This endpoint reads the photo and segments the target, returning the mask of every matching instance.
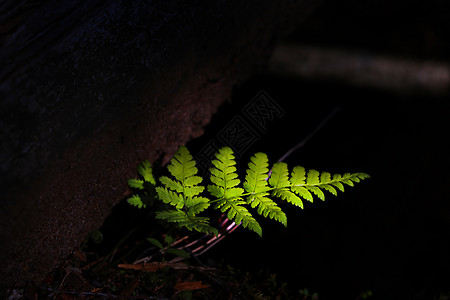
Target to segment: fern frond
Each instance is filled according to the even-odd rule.
[[[216,155],[217,159],[212,161],[214,167],[210,169],[211,175],[211,181],[216,185],[224,189],[224,192],[235,187],[239,185],[240,181],[236,172],[235,162],[233,152],[230,147],[222,147]]]
[[[208,190],[213,196],[217,197],[215,209],[219,209],[223,212],[227,212],[227,217],[237,223],[242,223],[242,225],[262,235],[262,229],[258,223],[244,206],[246,203],[242,198],[244,191],[244,189],[237,187],[240,183],[236,170],[233,152],[230,147],[222,147],[216,155],[216,159],[212,161],[213,166],[210,170],[211,174],[210,179],[213,184],[208,186]]]
[[[274,219],[286,226],[287,224],[287,217],[278,205],[274,201],[267,197],[270,193],[266,192],[269,190],[267,181],[269,169],[268,168],[268,159],[266,154],[262,153],[257,153],[252,156],[248,166],[246,180],[243,185],[245,190],[249,195],[247,197],[247,203],[250,203],[252,208],[257,208],[258,214]]]
[[[170,163],[167,167],[169,171],[184,187],[188,186],[192,186],[201,182],[202,178],[198,176],[194,176],[197,174],[198,170],[195,166],[196,164],[191,155],[186,147],[181,146],[174,156],[170,161]]]
[[[308,171],[306,182],[306,188],[311,192],[316,195],[319,199],[323,201],[325,200],[325,196],[322,190],[317,186],[320,182],[319,176],[320,174],[321,173],[316,170],[312,169]]]
[[[287,226],[287,218],[285,214],[281,209],[274,201],[267,197],[264,197],[269,193],[265,193],[261,195],[254,195],[251,203],[251,207],[253,208],[257,207],[257,213],[265,217],[269,217],[281,223],[285,226]]]
[[[358,182],[371,177],[365,173],[345,173],[344,175],[334,174],[331,178],[331,174],[327,172],[320,173],[319,171],[312,169],[306,173],[305,167],[298,166],[293,169],[293,171],[291,175],[292,191],[312,203],[313,199],[311,192],[317,196],[320,200],[325,200],[325,195],[323,191],[324,190],[334,195],[337,195],[336,187],[337,188],[344,193],[344,184],[351,186],[354,186],[354,182]]]
[[[179,209],[182,209],[185,205],[183,196],[180,194],[170,190],[170,189],[163,187],[156,187],[156,191],[158,195],[158,196],[163,202],[171,205],[174,206]]]
[[[327,172],[322,172],[322,174],[320,176],[320,180],[321,184],[320,187],[335,196],[337,196],[337,192],[335,188],[331,185],[331,174]]]
[[[144,190],[145,188],[144,183],[148,182],[153,185],[156,183],[153,178],[151,165],[149,161],[145,160],[139,164],[137,168],[138,172],[138,174],[142,176],[145,180],[133,178],[127,181],[128,186],[135,189]],[[139,208],[145,207],[145,205],[141,199],[139,195],[134,195],[128,199],[127,202],[131,205],[136,206]]]
[[[306,171],[304,167],[301,166],[297,166],[293,168],[293,169],[290,180],[293,186],[300,186],[305,184],[306,182]]]
[[[186,206],[188,210],[188,214],[190,214],[194,216],[199,213],[205,210],[210,206],[209,199],[204,197],[192,197],[194,198],[189,198],[186,202]]]
[[[159,179],[161,183],[169,189],[178,193],[182,193],[183,191],[183,187],[181,183],[170,178],[165,176],[161,176]]]
[[[132,195],[129,199],[128,197],[127,201],[130,205],[135,206],[139,208],[146,207],[146,206],[143,202],[140,196],[135,194],[136,195]]]
[[[228,209],[227,217],[232,220],[238,224],[242,222],[243,227],[251,230],[255,232],[260,236],[262,236],[262,229],[259,223],[255,220],[251,214],[245,207],[240,205],[242,205],[246,203],[243,201],[234,202],[234,203],[227,201],[230,205]],[[221,209],[222,213],[227,209]]]
[[[212,162],[213,166],[210,170],[210,183],[207,187],[207,191],[216,199],[211,200],[201,195],[205,188],[202,184],[202,178],[197,176],[198,170],[196,164],[187,148],[182,146],[175,154],[167,167],[171,176],[160,176],[159,181],[162,185],[155,188],[156,183],[153,176],[150,162],[144,161],[138,167],[138,173],[144,179],[129,179],[128,186],[144,191],[127,199],[128,203],[139,208],[152,205],[155,198],[173,207],[173,209],[157,212],[155,217],[188,229],[218,235],[218,230],[209,225],[209,218],[197,216],[203,212],[213,203],[215,208],[226,214],[229,219],[257,233],[262,236],[262,230],[259,224],[246,207],[247,205],[253,208],[263,217],[273,219],[287,226],[287,218],[285,214],[273,199],[278,198],[299,207],[303,208],[303,200],[313,202],[313,195],[325,201],[325,191],[337,196],[337,190],[344,192],[344,185],[352,186],[363,180],[371,177],[365,173],[358,173],[332,174],[311,169],[307,172],[304,167],[295,166],[290,174],[287,164],[282,162],[278,162],[274,164],[270,175],[267,155],[260,152],[253,155],[250,160],[243,185],[237,175],[235,158],[232,150],[228,147],[221,148]]]
[[[288,172],[287,163],[278,162],[274,164],[272,169],[272,173],[269,179],[269,183],[272,187],[276,189],[290,186],[290,183],[288,177]]]
[[[175,177],[175,180],[165,176],[160,177],[161,183],[165,186],[164,188],[160,187],[156,188],[157,193],[163,202],[173,205],[180,209],[184,208],[188,201],[193,202],[196,200],[198,195],[203,192],[204,187],[199,185],[202,181],[202,177],[196,176],[198,169],[194,166],[196,164],[191,155],[186,147],[181,146],[174,156],[170,161],[168,168],[169,172]],[[189,209],[192,205],[186,207]]]
[[[148,160],[145,160],[139,164],[137,170],[139,175],[141,175],[144,179],[145,182],[148,182],[154,185],[156,184],[156,182],[153,175],[151,164]]]
[[[288,176],[289,174],[287,164],[282,162],[278,162],[273,165],[271,177],[269,179],[269,183],[273,188],[272,194],[296,206],[303,208],[303,204],[300,198],[294,194],[291,190],[291,184]]]
[[[129,179],[127,182],[128,186],[131,188],[133,188],[143,190],[144,188],[144,181],[140,179]]]
[[[130,205],[135,206],[140,209],[142,208],[153,207],[154,204],[157,197],[156,198],[156,193],[153,188],[153,191],[136,194],[132,195],[131,197],[127,199],[127,201]]]
[[[256,153],[251,157],[251,161],[249,162],[246,176],[246,180],[243,185],[246,192],[253,194],[267,191],[267,181],[269,169],[268,168],[268,159],[266,154],[262,153]]]
[[[303,209],[303,203],[300,197],[299,197],[294,193],[287,188],[280,188],[282,189],[277,189],[272,192],[274,196],[276,196],[282,199],[293,205],[297,206]]]
[[[140,208],[146,208],[148,204],[152,204],[154,199],[149,199],[150,195],[154,195],[154,187],[156,183],[152,173],[152,169],[151,164],[147,159],[138,165],[137,169],[138,173],[143,179],[129,179],[127,182],[128,186],[135,189],[144,190],[144,192],[140,195],[135,194],[126,201],[131,205]]]
[[[181,227],[185,227],[189,230],[194,230],[205,233],[210,234],[218,235],[218,231],[213,227],[209,225],[209,218],[203,217],[189,216],[186,212],[179,210],[169,210],[165,211],[160,211],[156,213],[156,218],[159,219],[164,220],[168,222],[172,222],[177,223]]]
[[[205,217],[201,217],[195,216],[206,209],[210,206],[209,199],[199,196],[204,191],[204,186],[198,185],[202,182],[202,178],[196,175],[198,170],[195,166],[196,164],[191,155],[186,147],[181,146],[172,159],[167,167],[174,179],[164,176],[160,177],[160,182],[165,186],[155,188],[160,199],[165,203],[175,206],[176,210],[170,210],[157,213],[157,218],[166,220],[168,222],[176,222],[179,226],[184,227],[190,230],[195,230],[207,233],[218,232],[209,225],[209,219]]]
[[[216,155],[217,159],[212,161],[214,167],[210,169],[211,175],[210,177],[211,181],[214,185],[209,185],[208,188],[212,194],[214,192],[214,196],[222,198],[237,198],[241,196],[244,190],[235,186],[239,185],[240,181],[236,172],[236,170],[233,152],[230,147],[222,147]]]
[[[146,187],[144,187],[144,183],[149,183],[153,185],[157,184],[156,183],[152,173],[151,163],[147,160],[145,160],[139,164],[137,168],[138,174],[142,176],[145,180],[137,179],[129,179],[127,183],[129,187],[138,189],[142,190]]]

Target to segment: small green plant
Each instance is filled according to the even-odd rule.
[[[160,249],[161,253],[165,256],[167,254],[171,254],[184,258],[189,258],[190,254],[186,251],[181,249],[173,248],[171,246],[175,241],[175,239],[171,236],[167,234],[166,234],[164,238],[164,242],[165,246],[158,240],[149,236],[146,240],[155,246]],[[164,262],[164,257],[163,260]]]
[[[320,172],[312,169],[307,171],[302,166],[295,166],[290,173],[287,164],[282,162],[275,163],[269,173],[268,156],[260,151],[251,157],[243,184],[238,177],[235,159],[232,149],[228,147],[222,147],[215,155],[216,159],[212,160],[213,166],[210,170],[210,184],[205,187],[211,198],[204,196],[205,186],[201,185],[203,178],[197,175],[196,163],[186,147],[181,146],[170,161],[167,168],[172,177],[163,176],[159,177],[160,186],[154,179],[150,162],[144,161],[138,167],[138,172],[143,179],[130,179],[128,183],[130,187],[140,189],[143,193],[135,194],[127,200],[129,204],[142,208],[153,205],[156,199],[168,204],[170,208],[156,212],[156,218],[174,223],[187,229],[217,235],[219,230],[210,225],[210,218],[200,215],[212,205],[214,209],[226,214],[229,219],[253,231],[262,236],[262,228],[248,209],[255,208],[256,212],[266,218],[271,218],[287,226],[287,216],[272,198],[278,198],[303,209],[303,200],[313,202],[313,195],[325,201],[325,191],[337,196],[337,190],[344,192],[344,184],[353,187],[355,183],[371,177],[365,173],[359,173],[331,174],[327,172]]]

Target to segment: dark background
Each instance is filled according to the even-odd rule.
[[[450,288],[450,253],[449,152],[448,134],[450,110],[448,95],[434,96],[424,93],[401,94],[374,88],[361,88],[326,80],[291,79],[277,77],[268,72],[252,79],[235,89],[233,103],[223,106],[206,130],[206,134],[188,145],[198,152],[238,115],[242,115],[242,108],[263,89],[286,112],[282,117],[268,124],[266,133],[259,133],[259,139],[242,155],[241,180],[249,156],[258,150],[267,153],[272,163],[307,136],[334,108],[339,108],[338,113],[309,141],[285,160],[291,168],[296,165],[332,172],[368,172],[373,178],[359,184],[336,197],[328,194],[325,202],[305,203],[305,210],[284,205],[288,218],[287,229],[275,222],[263,222],[263,239],[241,228],[208,254],[207,258],[218,259],[225,257],[229,264],[255,271],[266,268],[279,275],[293,289],[307,288],[319,292],[319,299],[356,299],[362,291],[372,290],[376,299],[438,299],[439,295],[448,295]],[[392,4],[385,1],[345,1],[334,4],[330,1],[319,8],[287,41],[306,45],[362,51],[405,59],[449,61],[449,13],[440,2],[413,2]]]

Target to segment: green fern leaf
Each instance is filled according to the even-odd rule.
[[[187,200],[186,204],[187,210],[188,208],[188,213],[194,216],[199,213],[207,209],[210,205],[209,200],[210,202],[210,200],[204,197],[194,197]]]
[[[307,186],[307,189],[317,196],[320,200],[324,201],[325,200],[325,196],[322,190],[317,186]]]
[[[198,170],[195,166],[195,162],[186,147],[181,146],[171,160],[167,168],[171,174],[175,179],[164,176],[160,177],[160,181],[165,187],[157,187],[156,191],[159,197],[163,202],[176,207],[176,210],[170,210],[157,213],[157,218],[166,220],[168,222],[176,222],[179,226],[188,228],[190,230],[195,230],[208,233],[215,232],[209,224],[209,219],[205,217],[201,217],[195,216],[206,209],[210,206],[209,199],[198,196],[204,191],[204,186],[198,185],[202,182],[202,178],[196,175]]]
[[[155,191],[155,185],[156,183],[153,176],[150,162],[146,159],[137,166],[138,174],[145,180],[139,179],[129,179],[127,182],[129,187],[135,189],[142,190],[143,192],[136,194],[132,195],[127,201],[130,205],[135,206],[140,209],[141,208],[145,208],[148,206],[152,206],[154,202],[156,194]]]
[[[307,179],[305,168],[301,166],[297,166],[293,168],[293,169],[290,180],[291,184],[291,191],[293,192],[302,198],[308,201],[313,202],[313,197],[309,190],[305,187]],[[314,180],[314,174],[313,174],[309,176],[310,180],[310,181]],[[303,207],[303,205],[300,206]]]
[[[291,175],[291,179],[290,180],[293,186],[301,186],[305,184],[306,182],[306,172],[304,167],[300,166],[295,166],[297,167],[294,167]]]
[[[278,162],[274,164],[272,169],[272,173],[269,179],[269,183],[272,187],[276,189],[290,186],[291,185],[288,178],[288,172],[287,163]]]
[[[186,198],[190,198],[198,195],[203,192],[204,188],[203,186],[185,186],[184,191],[184,192]]]
[[[268,168],[268,159],[266,154],[262,153],[256,153],[251,157],[251,161],[249,163],[246,178],[244,185],[245,191],[250,194],[247,198],[247,203],[251,203],[252,208],[257,208],[258,214],[274,219],[286,226],[287,224],[287,218],[283,211],[278,206],[276,203],[266,196],[269,195],[268,190],[267,181],[269,169]]]
[[[285,226],[287,226],[287,218],[285,214],[281,209],[274,201],[267,197],[264,197],[269,193],[264,193],[261,195],[256,195],[252,196],[253,200],[251,203],[251,207],[253,208],[257,207],[257,212],[266,218],[269,217],[281,223]]]
[[[327,172],[322,172],[320,176],[320,182],[323,183],[329,183],[331,180],[331,174]]]
[[[137,170],[139,175],[141,175],[144,179],[144,181],[148,182],[154,185],[156,184],[156,182],[153,176],[153,174],[151,164],[148,160],[145,160],[139,164]]]
[[[337,192],[335,188],[334,187],[330,185],[331,181],[331,174],[327,172],[322,172],[320,176],[320,183],[321,181],[320,188],[321,188],[329,192],[335,196],[337,196]]]
[[[229,199],[224,199],[224,204],[220,208],[222,212],[228,211],[226,216],[231,220],[238,224],[242,222],[243,227],[252,230],[262,237],[262,229],[257,221],[253,217],[249,211],[243,206],[246,203],[243,201],[234,199],[234,201]]]
[[[158,211],[156,214],[156,219],[159,219],[164,220],[168,222],[183,222],[187,220],[188,219],[186,215],[183,211],[177,210],[167,210],[165,211]]]
[[[345,173],[342,177],[341,182],[350,186],[353,187],[354,185],[352,181],[352,174],[348,173]],[[356,176],[357,180],[360,180],[357,178]]]
[[[308,171],[306,182],[306,188],[311,192],[316,195],[319,199],[323,201],[325,200],[325,196],[321,189],[317,186],[320,182],[319,175],[320,177],[320,173],[316,170],[312,169]]]
[[[345,190],[343,184],[340,182],[342,178],[343,177],[339,174],[334,174],[331,182],[330,183],[337,188],[342,192],[346,191]]]
[[[211,181],[214,182],[213,179],[214,177],[218,179],[216,185],[223,187],[226,190],[233,187],[239,185],[240,181],[236,172],[235,162],[233,152],[230,147],[224,147],[219,150],[219,152],[215,154],[217,159],[212,161],[212,162],[215,167],[210,170],[212,175],[211,177]]]
[[[325,200],[325,195],[322,190],[327,191],[334,195],[338,195],[335,187],[344,193],[344,184],[351,186],[354,186],[354,182],[358,182],[371,177],[365,173],[345,173],[344,175],[334,174],[332,178],[330,173],[326,172],[321,173],[315,170],[310,170],[305,177],[306,172],[304,168],[299,166],[294,168],[291,178],[292,186],[292,191],[304,198],[312,202],[313,199],[311,193],[304,192],[305,190],[309,191],[316,195],[320,200]]]
[[[244,189],[240,188],[228,188],[230,189],[225,189],[224,196],[224,198],[232,199],[233,198],[239,198],[244,193]]]
[[[210,169],[211,174],[210,178],[212,183],[220,189],[214,188],[209,188],[216,192],[223,191],[222,197],[225,197],[228,190],[234,190],[228,193],[233,194],[234,197],[240,197],[239,192],[244,190],[235,187],[239,185],[240,181],[236,172],[234,157],[232,150],[228,147],[222,147],[216,155],[217,159],[212,161],[214,167]]]
[[[130,205],[135,206],[139,208],[145,208],[146,206],[143,202],[140,196],[135,194],[136,195],[132,195],[129,199],[128,197],[127,201]]]
[[[290,203],[303,209],[303,203],[301,199],[287,188],[281,188],[283,189],[274,190],[273,192],[274,196],[276,196]]]
[[[192,157],[187,148],[182,145],[171,160],[169,166],[168,164],[168,169],[171,174],[179,181],[184,183],[184,184],[188,183],[187,179],[192,176],[197,175],[198,170],[195,166],[195,162]],[[201,178],[197,176],[194,176],[200,178],[196,180],[201,182]]]
[[[221,187],[216,185],[208,185],[207,188],[208,192],[213,196],[217,198],[221,198],[224,197],[224,188]]]
[[[370,178],[370,177],[368,174],[364,173],[345,173],[342,177],[341,182],[348,185],[352,187],[354,186],[354,182],[357,183],[358,183],[362,180],[364,180]]]
[[[189,176],[191,177],[187,177],[184,181],[184,186],[190,187],[195,186],[201,183],[203,179],[201,177],[197,176]],[[193,174],[197,174],[197,170],[196,172]]]
[[[165,176],[160,177],[161,182],[166,188],[157,187],[157,193],[163,202],[173,205],[180,209],[184,207],[187,201],[203,192],[204,187],[199,185],[202,181],[202,177],[196,176],[198,170],[195,166],[195,162],[186,147],[182,146],[179,149],[171,160],[167,170],[175,177],[175,180]]]
[[[209,219],[205,217],[196,217],[190,216],[183,211],[177,210],[169,210],[167,211],[161,211],[157,212],[155,217],[158,219],[164,220],[168,222],[172,222],[177,223],[181,227],[185,227],[189,230],[194,230],[205,233],[211,234],[218,235],[218,230],[208,224]]]
[[[182,195],[163,187],[156,187],[156,191],[159,197],[163,202],[171,205],[177,207],[175,208],[182,209],[184,206],[184,200]]]
[[[139,179],[129,179],[127,182],[127,183],[130,188],[134,188],[142,190],[144,189],[144,181]]]
[[[156,183],[152,173],[151,163],[147,160],[145,160],[139,164],[137,168],[138,174],[142,176],[145,180],[137,179],[130,179],[126,182],[130,188],[134,188],[138,189],[143,190],[145,189],[144,184],[146,182],[150,183],[151,185],[155,185]]]
[[[369,179],[372,177],[369,174],[365,173],[355,173],[354,175],[360,179],[361,180]]]
[[[182,184],[178,181],[173,180],[170,178],[165,176],[161,176],[159,179],[161,183],[171,190],[174,191],[178,192],[176,193],[181,193],[183,192],[183,188]]]
[[[250,213],[244,206],[247,203],[242,200],[244,189],[237,187],[239,185],[240,181],[236,172],[235,162],[233,152],[230,147],[222,147],[216,155],[216,159],[211,162],[215,166],[209,170],[211,174],[210,178],[213,185],[208,185],[208,190],[213,196],[217,197],[215,208],[227,213],[228,218],[238,224],[242,222],[243,227],[247,227],[262,236],[262,230],[260,226]]]
[[[319,172],[313,169],[310,169],[308,173],[306,182],[308,186],[309,185],[315,185],[319,183]]]
[[[269,177],[268,160],[267,155],[260,152],[253,155],[250,160],[246,174],[245,181],[242,186],[237,174],[233,151],[228,147],[221,148],[212,162],[213,166],[210,170],[210,176],[211,184],[207,186],[207,191],[217,199],[211,200],[200,195],[206,189],[201,184],[202,178],[197,176],[198,170],[195,162],[186,147],[181,146],[170,162],[168,169],[173,178],[163,176],[158,179],[162,185],[155,188],[155,184],[150,163],[144,160],[138,167],[138,174],[145,179],[131,179],[127,182],[130,187],[146,191],[138,195],[134,195],[128,199],[128,203],[139,208],[153,204],[155,191],[160,200],[174,207],[174,209],[156,212],[156,218],[171,222],[188,229],[218,235],[218,230],[210,226],[208,218],[197,215],[206,210],[211,204],[215,202],[215,208],[226,214],[228,218],[236,223],[242,223],[243,227],[253,230],[261,236],[262,230],[259,224],[245,206],[248,205],[258,211],[256,212],[266,218],[271,218],[287,226],[287,218],[285,214],[271,197],[276,197],[299,207],[303,208],[302,200],[313,201],[313,194],[321,200],[325,200],[325,191],[337,196],[337,190],[344,191],[344,185],[352,186],[363,180],[371,177],[365,173],[349,173],[332,175],[327,172],[320,172],[313,169],[306,172],[305,168],[298,166],[294,167],[290,175],[287,164],[280,162],[275,163]]]
[[[313,197],[309,190],[302,186],[292,186],[291,190],[296,194],[302,198],[310,202],[313,202]]]
[[[268,159],[266,154],[262,153],[255,153],[251,158],[251,160],[248,165],[246,180],[244,183],[244,187],[245,191],[252,194],[267,191],[267,181],[269,169],[268,168]]]
[[[335,188],[329,184],[321,184],[320,187],[321,188],[329,192],[335,196],[337,196],[337,192]]]

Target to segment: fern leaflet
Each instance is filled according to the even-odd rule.
[[[269,184],[274,188],[272,194],[296,206],[303,208],[303,203],[301,199],[295,195],[291,189],[291,184],[288,178],[289,178],[288,168],[286,163],[278,162],[274,164],[272,170],[272,174],[269,180]]]
[[[195,166],[195,162],[192,157],[187,148],[182,146],[176,153],[167,167],[174,179],[164,176],[159,179],[164,187],[156,187],[156,191],[160,199],[164,202],[175,207],[175,210],[162,211],[157,213],[156,218],[165,220],[169,222],[176,222],[179,226],[184,227],[190,230],[196,230],[202,232],[217,234],[217,230],[209,225],[209,219],[205,217],[197,217],[196,215],[209,207],[209,199],[199,196],[204,191],[204,186],[198,185],[202,182],[202,178],[196,175],[198,170]]]
[[[129,179],[127,183],[128,183],[128,187],[146,191],[142,195],[136,194],[132,195],[127,201],[130,205],[136,206],[139,208],[146,208],[148,205],[153,203],[154,197],[154,187],[156,183],[155,178],[154,180],[151,164],[148,160],[145,160],[139,164],[137,169],[138,173],[143,179]]]
[[[213,196],[217,197],[215,208],[227,213],[228,218],[238,224],[242,222],[242,225],[256,232],[261,236],[263,231],[258,223],[244,205],[246,204],[242,197],[244,189],[237,187],[240,182],[236,170],[233,152],[230,147],[222,147],[216,155],[217,159],[212,161],[214,167],[210,169],[211,175],[210,179],[213,184],[208,186],[208,190]]]
[[[257,207],[257,212],[265,217],[269,217],[278,221],[287,227],[287,218],[285,214],[281,209],[274,201],[267,197],[269,195],[267,183],[268,173],[269,172],[267,155],[263,153],[256,153],[251,158],[251,160],[248,165],[246,180],[243,185],[245,190],[249,194],[247,197],[247,201],[251,206],[253,208]]]

